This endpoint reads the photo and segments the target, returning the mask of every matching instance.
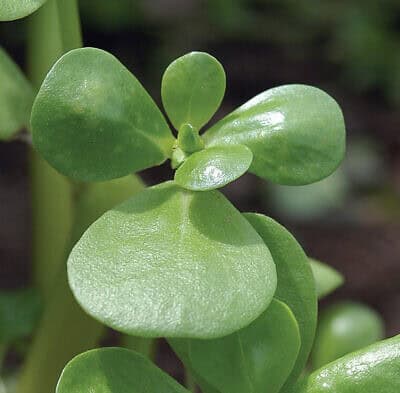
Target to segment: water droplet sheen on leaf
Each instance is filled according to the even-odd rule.
[[[345,149],[345,127],[342,112],[334,99],[320,89],[304,85],[285,85],[268,90],[256,96],[218,122],[203,135],[206,147],[221,145],[244,144],[252,150],[254,158],[250,171],[259,176],[277,183],[291,185],[299,185],[312,183],[326,177],[336,169],[344,157]]]
[[[299,393],[398,393],[400,390],[400,335],[379,342],[356,352],[351,353],[321,368],[314,372],[295,391]]]
[[[204,191],[219,188],[235,180],[241,176],[247,171],[251,164],[253,156],[249,148],[243,145],[237,145],[233,146],[226,146],[214,147],[192,154],[178,169],[175,174],[175,182],[185,188],[195,191]]]

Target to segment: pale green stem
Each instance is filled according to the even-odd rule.
[[[140,337],[133,336],[123,335],[121,339],[121,345],[126,348],[133,350],[140,353],[149,359],[153,360],[155,356],[157,347],[157,341],[156,339]]]

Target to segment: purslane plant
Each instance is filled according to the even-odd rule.
[[[91,226],[74,247],[68,262],[69,282],[77,300],[88,313],[105,324],[125,333],[153,337],[165,336],[205,392],[278,392],[292,389],[318,391],[319,377],[311,376],[308,382],[296,383],[307,361],[315,333],[317,296],[309,260],[294,238],[280,225],[268,217],[251,213],[242,215],[216,190],[241,176],[248,170],[264,178],[283,184],[307,184],[321,179],[334,171],[344,156],[345,132],[343,118],[339,107],[331,97],[315,87],[299,85],[281,86],[260,94],[218,122],[201,135],[199,131],[209,121],[221,102],[225,88],[225,73],[216,59],[206,53],[194,52],[177,59],[167,68],[162,81],[162,98],[165,110],[178,134],[174,137],[161,113],[140,84],[112,55],[92,47],[70,51],[56,63],[45,79],[33,106],[31,121],[35,146],[56,169],[78,180],[106,180],[162,163],[169,158],[176,171],[174,180],[149,188],[106,213]],[[66,367],[58,386],[58,392],[75,392],[82,388],[81,373],[84,368],[93,373],[86,381],[94,389],[99,378],[106,378],[110,393],[133,388],[140,392],[143,381],[137,378],[124,380],[105,369],[122,369],[127,357],[132,367],[147,368],[150,375],[157,371],[139,357],[116,348],[90,352],[77,358]],[[340,365],[331,371],[333,384],[343,371]],[[393,338],[388,347],[398,352],[398,338]],[[178,391],[182,388],[165,380],[164,385]],[[391,389],[400,383],[395,379],[386,383]],[[389,355],[395,369],[400,359]],[[387,347],[384,341],[378,349],[379,353]],[[160,374],[153,380],[166,378]]]
[[[218,123],[201,138],[197,130],[207,122],[216,110],[223,96],[225,81],[221,65],[208,54],[192,53],[177,60],[169,66],[163,78],[162,96],[172,123],[179,129],[176,143],[161,113],[139,83],[113,56],[92,47],[73,51],[62,57],[48,74],[34,103],[31,122],[35,147],[59,170],[80,180],[104,180],[158,164],[170,157],[177,168],[175,181],[150,188],[102,217],[85,234],[72,251],[68,264],[70,285],[79,303],[94,317],[117,329],[131,334],[174,337],[213,338],[231,333],[247,325],[265,310],[275,293],[277,277],[270,251],[255,229],[222,195],[213,190],[240,176],[246,166],[258,174],[264,166],[266,172],[279,168],[274,180],[292,184],[311,182],[328,174],[337,167],[344,154],[344,124],[340,109],[332,98],[316,88],[298,85],[286,86],[263,93]],[[305,116],[308,107],[316,116]],[[174,79],[181,79],[184,83],[171,84]],[[326,143],[314,144],[319,137]],[[186,176],[178,176],[187,167]],[[269,226],[261,222],[261,229]],[[312,282],[311,270],[307,275]],[[227,134],[230,123],[232,132]],[[176,103],[171,97],[175,93]]]
[[[149,188],[107,212],[89,228],[75,246],[68,260],[69,283],[76,299],[86,312],[106,325],[125,333],[148,337],[165,336],[205,393],[252,392],[397,392],[400,387],[400,337],[394,337],[325,365],[305,379],[301,377],[314,340],[317,312],[317,295],[313,274],[317,277],[318,293],[323,296],[340,284],[340,278],[323,266],[309,260],[300,246],[288,231],[269,217],[252,213],[240,214],[217,189],[233,181],[248,171],[276,183],[293,185],[308,184],[326,177],[336,169],[344,155],[345,132],[342,114],[335,101],[319,89],[302,85],[281,86],[260,94],[200,134],[221,103],[225,89],[225,71],[215,58],[205,53],[194,52],[177,59],[167,68],[162,81],[162,100],[167,114],[177,133],[175,138],[162,114],[136,78],[110,54],[94,48],[73,50],[61,58],[49,72],[35,100],[31,120],[34,146],[58,171],[79,181],[111,180],[170,160],[175,172],[174,180]],[[90,391],[103,393],[187,391],[146,359],[134,352],[118,348],[92,350],[75,358],[66,366],[57,386],[57,393]],[[28,14],[45,1],[1,1],[0,19],[12,19]]]

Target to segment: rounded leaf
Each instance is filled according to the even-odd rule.
[[[351,353],[323,367],[311,374],[300,390],[296,390],[302,393],[396,393],[400,392],[400,335],[379,342],[357,352]]]
[[[174,139],[163,116],[153,101],[135,77],[112,55],[99,49],[85,48],[74,50],[63,56],[50,71],[42,85],[34,104],[31,119],[34,145],[49,163],[63,174],[83,181],[104,180],[115,178],[162,163],[170,156]]]
[[[277,393],[280,389],[289,375],[295,363],[300,347],[300,337],[298,325],[292,312],[284,303],[274,299],[264,313],[248,326],[230,335],[221,338],[210,340],[183,340],[188,342],[188,354],[190,361],[190,365],[196,373],[218,392],[227,393],[264,392]],[[178,347],[180,339],[170,340],[173,348],[176,340]]]
[[[89,228],[74,248],[69,258],[68,269],[70,286],[78,301],[89,314],[112,328],[132,335],[147,336],[210,338],[226,335],[247,325],[264,311],[272,299],[276,286],[276,271],[269,250],[253,228],[227,200],[224,196],[216,191],[201,193],[184,190],[171,181],[147,189],[121,205],[106,213]]]
[[[162,101],[169,118],[176,129],[179,130],[185,123],[189,124],[198,129],[199,129],[209,121],[219,107],[225,93],[226,81],[225,73],[221,64],[212,56],[206,53],[200,52],[192,52],[177,59],[168,66],[163,76],[162,83]]]
[[[334,99],[324,92],[317,88],[303,85],[286,85],[268,90],[258,95],[215,124],[204,136],[206,147],[229,144],[245,144],[251,149],[254,155],[254,159],[250,170],[257,175],[277,183],[291,185],[309,184],[325,178],[335,170],[343,159],[345,151],[345,127],[342,112]]]
[[[46,2],[46,0],[0,0],[0,21],[10,21],[22,18],[27,16],[34,12]]]
[[[29,120],[34,96],[32,87],[16,64],[12,61],[4,50],[0,46],[0,140],[7,140],[11,138],[17,133],[29,125]]]
[[[96,393],[158,393],[162,391],[164,393],[189,393],[188,391],[150,361],[138,353],[125,349],[124,348],[107,348],[97,349],[86,352],[77,356],[68,363],[64,369],[57,384],[56,393],[81,393],[85,392]]]
[[[184,188],[195,191],[203,191],[210,190],[222,187],[240,177],[247,171],[251,164],[253,156],[251,150],[243,145],[237,145],[233,146],[228,146],[214,147],[192,154],[178,169],[175,173],[175,182]]]
[[[384,327],[382,318],[372,309],[362,304],[351,302],[342,302],[337,304],[333,305],[322,311],[320,315],[314,346],[312,353],[312,363],[314,368],[318,368],[342,356],[376,342],[384,337]]]
[[[263,239],[270,251],[276,266],[278,279],[278,284],[275,296],[280,300],[286,303],[292,311],[299,325],[301,340],[301,348],[294,367],[288,381],[286,382],[287,386],[294,382],[302,372],[307,361],[313,343],[317,321],[317,300],[314,280],[308,258],[295,238],[282,226],[271,218],[259,214],[247,213],[243,215],[252,225]]]
[[[309,260],[311,269],[314,277],[318,300],[326,296],[334,291],[344,283],[344,277],[340,273],[330,266],[311,258]]]

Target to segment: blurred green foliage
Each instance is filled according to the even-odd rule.
[[[324,58],[328,63],[339,66],[340,76],[344,83],[350,82],[349,88],[359,92],[378,90],[393,104],[400,104],[400,2],[396,0],[341,0],[335,1],[319,0],[159,0],[149,3],[144,0],[81,0],[81,9],[84,23],[103,31],[114,31],[141,26],[160,39],[160,42],[171,41],[167,44],[170,50],[172,45],[183,45],[182,40],[189,46],[191,40],[197,44],[238,38],[245,41],[261,42],[279,46],[288,56],[312,58],[318,53],[319,60]]]

